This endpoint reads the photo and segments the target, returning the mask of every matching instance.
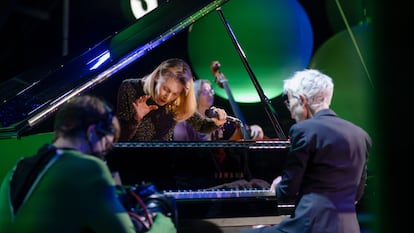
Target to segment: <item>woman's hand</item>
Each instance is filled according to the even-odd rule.
[[[209,118],[218,126],[221,126],[225,124],[227,121],[227,114],[225,110],[223,109],[212,106],[211,105],[210,109],[218,114],[217,115],[217,116]]]
[[[158,109],[158,106],[156,105],[147,105],[146,101],[151,97],[149,95],[145,95],[140,97],[136,100],[132,104],[135,110],[136,115],[135,113],[134,119],[139,123],[141,122],[142,118],[150,112],[150,111]]]

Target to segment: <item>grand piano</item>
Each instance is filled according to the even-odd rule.
[[[259,179],[271,183],[272,179],[279,175],[286,161],[286,156],[290,142],[284,138],[279,139],[258,141],[196,142],[119,142],[114,144],[114,149],[108,157],[108,167],[119,172],[125,185],[133,186],[138,184],[149,183],[154,184],[160,193],[173,197],[177,203],[179,221],[188,228],[179,228],[181,232],[190,231],[188,219],[214,219],[221,218],[228,219],[270,216],[264,222],[259,219],[254,219],[251,224],[273,224],[278,221],[277,216],[288,214],[294,206],[290,203],[278,203],[273,193],[261,188],[216,188],[218,184],[246,179]],[[199,0],[195,1],[173,0],[164,3],[120,32],[115,33],[81,54],[67,61],[34,71],[24,73],[1,85],[2,94],[0,104],[0,141],[20,140],[29,136],[34,137],[46,127],[42,126],[52,120],[56,111],[74,96],[91,92],[108,82],[118,74],[204,16],[213,12],[229,0]],[[233,155],[239,170],[225,171],[218,171],[211,154],[217,150],[224,150]],[[250,225],[243,219],[244,224]]]

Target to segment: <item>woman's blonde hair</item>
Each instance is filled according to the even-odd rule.
[[[184,121],[190,117],[195,113],[196,109],[196,100],[194,90],[194,84],[192,72],[190,67],[184,60],[177,58],[172,58],[162,62],[152,73],[143,78],[144,85],[143,86],[144,92],[149,95],[150,95],[153,100],[157,94],[156,87],[158,77],[162,77],[166,79],[173,78],[179,81],[184,87],[183,91],[182,91],[177,99],[170,103],[166,105],[167,110],[171,111],[175,116],[174,118],[177,122]]]

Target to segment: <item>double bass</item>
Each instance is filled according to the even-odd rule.
[[[215,80],[214,80],[218,85],[220,87],[225,89],[229,101],[234,114],[240,121],[238,124],[238,127],[236,127],[236,130],[230,139],[231,140],[238,140],[242,139],[245,140],[249,140],[251,139],[250,135],[249,128],[246,123],[245,119],[236,101],[235,100],[227,80],[224,75],[220,70],[221,66],[219,62],[217,61],[213,61],[211,65],[211,69],[212,73],[215,78]]]

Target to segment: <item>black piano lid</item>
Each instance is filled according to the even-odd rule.
[[[61,64],[51,65],[44,69],[35,70],[23,73],[10,80],[0,84],[1,95],[0,104],[0,138],[20,137],[27,134],[29,130],[51,116],[59,107],[73,97],[83,93],[108,79],[113,75],[155,48],[195,22],[230,0],[199,0],[195,1],[177,0],[172,0],[164,3],[120,32],[110,36],[86,51],[79,56]]]

